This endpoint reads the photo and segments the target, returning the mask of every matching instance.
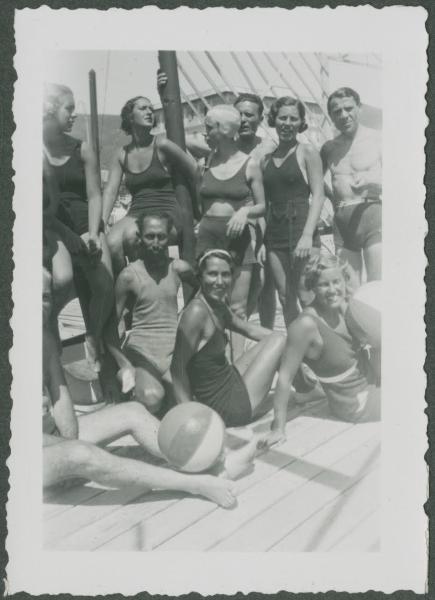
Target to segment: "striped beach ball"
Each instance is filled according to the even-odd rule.
[[[160,449],[168,462],[186,472],[196,473],[206,470],[212,466],[221,454],[224,446],[225,426],[220,416],[212,409],[200,403],[192,401],[180,404],[170,410],[163,419],[160,425],[158,433],[158,442]]]

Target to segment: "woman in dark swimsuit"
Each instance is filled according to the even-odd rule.
[[[348,267],[337,256],[329,255],[313,257],[306,266],[304,272],[305,286],[314,293],[314,300],[289,327],[286,348],[283,354],[275,396],[276,413],[278,417],[274,425],[276,439],[284,437],[285,418],[294,378],[302,363],[306,363],[316,375],[328,400],[330,410],[334,416],[347,421],[373,420],[379,418],[380,408],[380,388],[373,386],[380,381],[380,348],[375,348],[370,352],[371,361],[362,347],[359,332],[347,325],[347,307],[349,276]]]
[[[201,289],[184,310],[179,323],[171,369],[174,393],[178,403],[195,399],[211,407],[219,413],[227,426],[240,426],[249,423],[264,410],[267,396],[280,361],[285,342],[285,336],[240,319],[227,307],[227,299],[232,285],[233,263],[228,252],[218,249],[204,252],[198,261]],[[227,343],[225,328],[259,342],[246,352],[231,366],[224,355]]]
[[[199,225],[196,252],[198,256],[206,250],[217,248],[226,249],[232,256],[236,266],[231,294],[231,308],[240,319],[247,319],[247,306],[253,266],[256,262],[255,225],[258,218],[265,214],[265,205],[263,185],[259,164],[250,156],[239,150],[238,138],[241,120],[239,111],[229,105],[218,105],[208,111],[205,121],[207,142],[212,150],[205,169],[198,181],[198,197],[201,203],[202,217]],[[235,361],[244,352],[243,339],[238,335],[232,339],[233,357]]]
[[[305,108],[301,102],[287,96],[278,99],[271,107],[268,119],[270,127],[275,127],[279,138],[279,144],[276,150],[263,159],[262,164],[265,194],[267,203],[266,232],[266,245],[268,261],[273,274],[287,325],[298,315],[297,299],[299,283],[304,262],[311,254],[313,246],[320,245],[318,237],[315,232],[324,200],[323,189],[323,174],[320,156],[316,149],[309,144],[298,143],[297,135],[307,128],[305,121]],[[311,194],[311,204],[309,200]]]
[[[50,223],[45,228],[46,245],[53,249],[51,259],[56,309],[56,315],[74,295],[73,280],[78,290],[87,328],[87,344],[92,370],[99,371],[101,344],[104,330],[114,309],[113,277],[109,251],[102,231],[101,210],[101,197],[96,157],[90,145],[69,135],[76,117],[73,92],[67,87],[56,84],[46,84],[44,91],[43,138],[44,146],[44,167],[43,176],[44,212]],[[116,331],[112,327],[109,337],[116,336]]]
[[[154,109],[150,101],[146,97],[139,96],[127,101],[121,112],[121,127],[124,132],[132,136],[132,142],[119,150],[114,158],[103,197],[103,221],[107,225],[124,174],[125,184],[133,198],[127,215],[112,226],[107,236],[115,273],[119,273],[125,265],[125,256],[132,260],[137,259],[137,249],[139,241],[136,219],[144,210],[169,214],[174,225],[170,240],[172,244],[177,242],[182,228],[182,218],[181,209],[176,200],[171,174],[171,168],[182,170],[193,183],[197,167],[195,161],[179,148],[176,144],[165,138],[158,138],[151,133],[155,123]]]

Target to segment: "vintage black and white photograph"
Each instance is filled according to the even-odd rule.
[[[41,349],[32,362],[43,394],[28,415],[42,413],[34,464],[38,474],[40,552],[57,556],[124,556],[123,551],[165,561],[163,552],[200,553],[224,560],[228,553],[267,557],[267,564],[325,555],[333,561],[352,554],[370,562],[389,552],[392,540],[385,535],[386,469],[401,469],[390,462],[389,430],[392,401],[400,403],[401,372],[391,368],[394,353],[413,349],[399,334],[404,314],[388,325],[403,265],[394,264],[395,247],[406,242],[400,225],[391,244],[393,204],[416,203],[420,220],[423,198],[392,197],[384,169],[393,138],[386,139],[390,54],[377,44],[364,49],[311,40],[311,48],[274,36],[274,44],[215,45],[215,29],[210,44],[173,43],[155,32],[143,47],[128,47],[129,31],[123,20],[121,47],[104,34],[97,47],[55,43],[38,54],[38,83],[32,113],[38,137],[32,140],[33,166],[41,190],[31,198],[35,227],[32,301]],[[415,273],[423,273],[423,232],[409,222],[410,242],[416,253]],[[147,32],[146,14],[139,12],[128,20],[132,36],[139,19]],[[24,164],[15,167],[17,180],[26,177]],[[408,176],[422,186],[418,167]],[[229,28],[227,10],[225,38],[239,35]],[[56,32],[54,20],[49,29],[58,41],[63,28]],[[424,397],[405,399],[424,406]],[[415,345],[417,364],[423,338]],[[344,582],[326,589],[349,589]],[[403,118],[395,126],[406,129]]]

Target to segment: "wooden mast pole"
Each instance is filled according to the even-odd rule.
[[[167,137],[182,149],[186,150],[182,109],[179,84],[176,51],[158,51],[159,67],[166,73],[168,80],[161,95]],[[178,170],[174,170],[173,175],[176,197],[182,211],[182,241],[180,251],[182,258],[194,266],[195,256],[195,239],[193,229],[193,216],[192,201],[187,183],[184,176]],[[184,297],[192,291],[188,288],[183,287]]]
[[[89,72],[89,83],[90,105],[91,142],[91,143],[97,159],[98,174],[100,185],[101,186],[100,152],[99,141],[98,116],[96,85],[96,74],[92,68]]]

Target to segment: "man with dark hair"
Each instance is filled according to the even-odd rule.
[[[168,256],[168,240],[172,225],[170,217],[163,214],[144,213],[137,219],[141,246],[139,259],[131,263],[122,270],[117,280],[115,290],[117,314],[120,319],[125,308],[132,310],[132,327],[124,347],[124,353],[135,368],[135,384],[134,399],[145,405],[152,414],[159,413],[166,392],[171,389],[167,375],[175,342],[177,323],[177,295],[181,282],[188,282],[194,289],[198,285],[192,269],[188,263],[182,260],[172,259]]]
[[[329,114],[339,133],[337,137],[326,142],[321,149],[321,153],[324,169],[330,171],[332,187],[332,199],[335,210],[335,242],[339,255],[350,263],[361,282],[362,260],[364,260],[368,281],[381,279],[382,247],[382,208],[381,204],[382,184],[382,165],[381,140],[378,133],[360,124],[361,102],[359,94],[350,88],[344,87],[337,90],[330,95],[327,105]]]

